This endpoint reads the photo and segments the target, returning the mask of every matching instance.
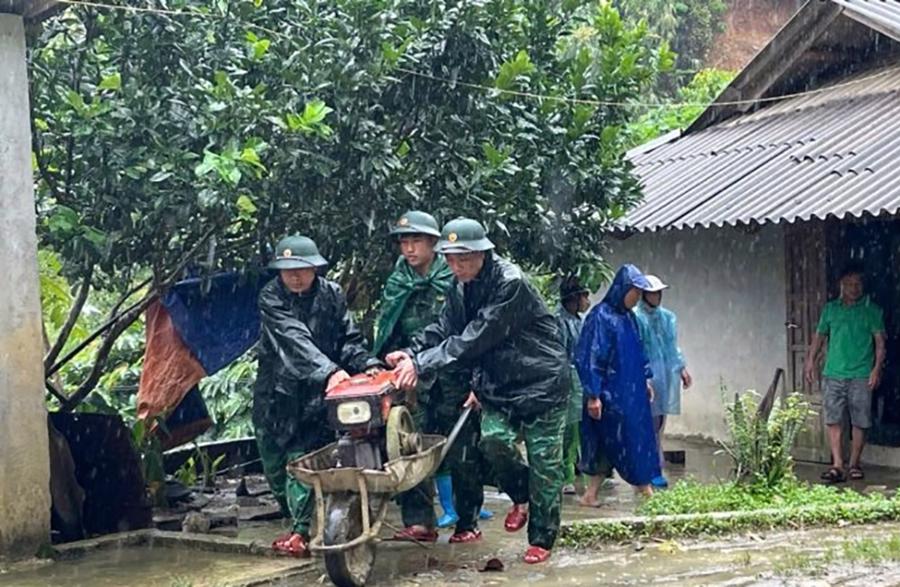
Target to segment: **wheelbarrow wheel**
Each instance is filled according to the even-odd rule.
[[[324,554],[326,570],[331,581],[338,587],[364,587],[374,566],[375,556],[375,541],[367,541],[350,549]],[[328,494],[326,508],[328,515],[325,525],[323,539],[326,546],[345,544],[361,535],[362,531],[362,519],[359,494],[351,493]]]

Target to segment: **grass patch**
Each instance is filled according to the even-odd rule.
[[[739,485],[704,486],[688,482],[680,494],[667,498],[662,493],[655,504],[650,500],[640,508],[645,517],[621,520],[600,520],[588,522],[578,522],[562,527],[560,539],[565,546],[583,547],[610,542],[617,542],[646,538],[672,539],[733,533],[834,525],[863,524],[900,519],[900,497],[889,498],[879,494],[864,495],[850,491],[839,491],[830,487],[797,485],[762,496]],[[671,507],[664,510],[663,504]]]
[[[729,482],[705,485],[693,480],[681,480],[667,491],[659,492],[637,509],[638,518],[577,522],[563,526],[560,535],[561,544],[577,547],[606,542],[650,538],[670,539],[751,531],[869,523],[887,520],[900,520],[900,494],[889,497],[876,493],[865,495],[852,490],[800,482],[794,477],[791,450],[810,413],[804,397],[796,393],[776,400],[773,387],[764,398],[752,393],[736,394],[733,402],[726,406],[730,440],[720,444],[734,461],[734,479]]]
[[[776,575],[780,577],[801,575],[808,576],[818,576],[824,573],[828,566],[834,562],[835,552],[831,549],[822,554],[792,553],[776,561],[771,567]]]
[[[895,561],[900,561],[900,535],[894,535],[887,540],[879,540],[868,538],[858,539],[844,544],[842,554],[844,559],[854,563],[877,564]]]
[[[773,488],[736,482],[728,482],[717,484],[702,484],[693,480],[681,480],[667,491],[657,492],[637,509],[637,514],[650,516],[657,515],[684,514],[737,511],[750,511],[774,508],[792,508],[812,506],[825,506],[854,503],[876,502],[887,499],[879,494],[864,495],[849,489],[839,489],[833,486],[810,485],[789,477]]]
[[[857,539],[846,542],[839,548],[832,547],[821,553],[803,553],[789,554],[780,559],[773,564],[773,570],[777,576],[818,576],[824,574],[833,564],[846,564],[875,566],[886,563],[900,561],[900,536],[896,534],[887,539],[875,539],[869,538]]]

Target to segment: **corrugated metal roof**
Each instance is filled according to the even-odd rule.
[[[900,1],[896,0],[830,0],[835,4],[842,6],[846,15],[896,40],[900,40]]]
[[[900,65],[840,83],[822,92],[786,100],[695,133],[684,135],[655,149],[631,152],[630,158],[644,187],[644,201],[626,216],[624,224],[639,231],[746,224],[754,222],[780,222],[866,214],[897,213],[900,208]],[[861,0],[839,0],[843,3],[859,4]]]

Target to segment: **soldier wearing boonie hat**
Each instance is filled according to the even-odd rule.
[[[286,463],[329,443],[331,433],[323,423],[326,419],[324,400],[325,391],[356,373],[378,369],[382,363],[367,351],[365,339],[355,325],[339,285],[316,274],[328,264],[313,240],[305,236],[295,235],[283,238],[276,246],[275,255],[268,267],[279,274],[262,288],[258,302],[260,313],[260,340],[257,348],[258,374],[254,388],[253,422],[263,469],[273,494],[284,512],[293,522],[291,532],[273,542],[273,549],[300,557],[307,556],[312,508],[311,490],[286,473]]]
[[[444,225],[436,250],[444,254],[455,277],[439,319],[415,338],[409,348],[389,354],[385,360],[394,367],[399,386],[412,389],[420,378],[451,366],[467,366],[473,370],[474,391],[466,405],[483,405],[480,447],[501,490],[515,502],[505,520],[506,531],[514,532],[528,524],[529,545],[524,560],[528,563],[542,562],[548,559],[559,530],[562,480],[562,441],[569,388],[569,371],[556,320],[519,268],[491,252],[495,248],[479,221],[460,217]],[[525,435],[528,452],[528,465],[518,452],[514,441],[520,432]]]
[[[377,354],[382,355],[407,347],[422,330],[438,318],[453,276],[443,256],[434,250],[441,233],[435,217],[423,211],[413,210],[404,213],[391,225],[390,234],[395,240],[401,253],[382,293],[374,349]],[[472,542],[481,538],[477,526],[483,499],[480,453],[477,449],[478,416],[469,418],[435,476],[443,516],[436,518],[434,506],[434,482],[429,478],[419,486],[399,496],[404,529],[395,535],[395,539],[434,542],[438,537],[435,527],[456,526],[450,543]],[[420,382],[416,389],[417,403],[411,408],[413,416],[422,431],[431,434],[448,435],[457,420],[470,388],[470,371],[464,368],[443,369]]]

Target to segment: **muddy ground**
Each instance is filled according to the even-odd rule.
[[[539,587],[554,585],[640,585],[654,583],[684,585],[900,585],[900,523],[750,535],[711,540],[695,540],[616,544],[591,551],[557,548],[548,564],[529,566],[520,561],[526,545],[526,532],[506,533],[501,523],[509,502],[502,494],[489,490],[486,505],[497,514],[493,520],[483,522],[484,541],[476,545],[448,545],[449,530],[442,531],[440,543],[426,547],[384,540],[378,547],[378,560],[370,585],[408,587],[523,585]],[[96,586],[217,587],[229,585],[329,585],[320,560],[299,563],[290,559],[145,546],[96,551],[74,561],[36,562],[0,570],[0,587]],[[266,516],[265,495],[256,500],[246,497],[232,503],[218,495],[209,499],[209,506],[225,512],[221,518],[236,517],[236,523],[213,529],[213,535],[229,536],[246,545],[266,545],[285,529],[285,520],[247,519]],[[709,446],[681,442],[674,447],[685,452],[685,464],[669,466],[667,473],[672,481],[687,476],[710,482],[728,478],[729,460]],[[632,515],[639,498],[620,480],[603,491],[601,508],[579,507],[572,496],[564,499],[563,521]],[[857,490],[896,488],[900,483],[900,471],[868,468],[868,480],[853,485]],[[801,478],[816,481],[822,466],[799,464],[796,471]],[[392,508],[382,536],[387,539],[400,523],[397,508]],[[491,558],[502,562],[503,571],[481,572]],[[277,579],[278,573],[295,573],[303,568],[304,578]],[[250,494],[260,491],[259,484],[250,483]],[[236,504],[243,513],[232,514]],[[870,539],[861,549],[859,540]]]

